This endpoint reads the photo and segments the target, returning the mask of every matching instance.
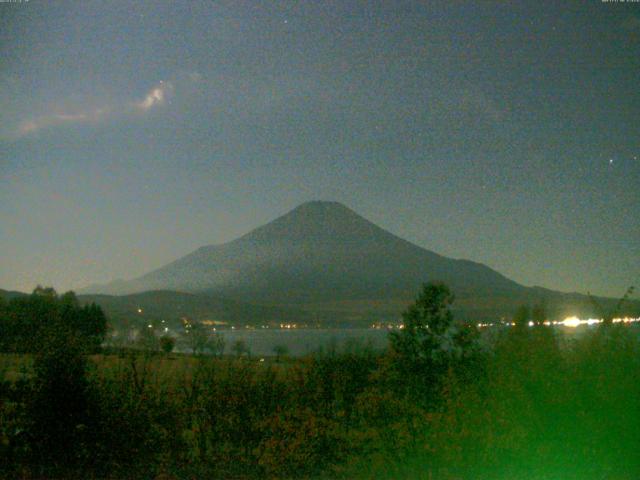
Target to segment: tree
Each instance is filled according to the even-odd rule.
[[[530,309],[528,305],[520,305],[517,309],[513,317],[513,321],[516,327],[524,327],[528,326],[528,324],[531,318],[531,313]]]
[[[189,328],[186,333],[188,344],[192,351],[193,355],[199,355],[204,353],[208,346],[209,340],[209,335],[205,327],[200,323],[194,323]]]
[[[94,303],[88,304],[81,308],[77,297],[73,291],[68,291],[59,297],[60,313],[62,323],[70,326],[80,333],[81,337],[85,339],[87,350],[94,352],[98,351],[105,339],[108,327],[106,316],[100,307]]]
[[[109,328],[106,316],[100,306],[99,306],[94,303],[84,306],[82,314],[83,320],[79,327],[81,332],[85,335],[93,348],[97,350],[104,341]]]
[[[213,355],[220,357],[223,355],[225,349],[226,343],[223,335],[217,333],[210,336],[207,346]]]
[[[7,309],[7,305],[3,297],[0,295],[0,351],[4,351],[7,347],[6,342],[9,324],[8,320]]]
[[[415,302],[402,315],[404,323],[402,330],[390,333],[390,342],[392,351],[396,357],[400,374],[420,390],[427,388],[428,392],[432,393],[439,380],[455,362],[471,355],[474,351],[474,337],[475,331],[471,325],[467,325],[454,321],[450,307],[453,302],[454,297],[449,288],[441,283],[429,283],[423,285],[422,290]]]
[[[607,326],[612,324],[614,318],[621,314],[624,304],[628,302],[635,289],[635,286],[630,286],[618,301],[613,309],[605,309],[601,303],[595,297],[588,293],[588,296],[597,313],[603,321],[602,325]]]
[[[160,346],[163,352],[167,354],[171,353],[173,351],[176,342],[174,338],[168,335],[164,335],[164,336],[160,338]]]
[[[277,345],[273,347],[273,352],[276,356],[276,362],[280,362],[281,358],[282,357],[287,356],[289,352],[288,348],[284,345]]]
[[[428,283],[424,285],[421,292],[416,300],[402,315],[404,321],[402,330],[390,334],[391,347],[403,356],[417,360],[423,360],[436,361],[450,345],[447,336],[452,325],[453,317],[449,307],[453,302],[454,298],[447,286],[443,284]]]
[[[140,348],[151,351],[157,351],[160,347],[159,339],[156,335],[152,326],[148,325],[141,328],[138,334],[136,341]]]
[[[57,299],[57,294],[56,290],[52,287],[42,287],[41,285],[37,285],[35,289],[33,290],[32,295],[47,298],[53,299]]]
[[[243,339],[239,339],[234,342],[232,349],[236,355],[237,356],[239,357],[246,353],[247,354],[249,354],[249,350],[247,345],[245,341]]]
[[[59,296],[53,288],[37,286],[31,295],[13,298],[4,308],[0,325],[2,336],[0,347],[3,351],[26,352],[36,352],[43,348],[47,338],[56,332],[69,332],[81,342],[85,350],[93,352],[99,350],[107,331],[107,320],[101,308],[94,304],[86,305],[82,308],[72,290]]]
[[[545,306],[543,303],[538,303],[532,308],[531,313],[531,322],[532,320],[535,326],[543,325],[547,318],[547,314]]]
[[[53,332],[45,339],[40,352],[36,355],[34,363],[34,390],[26,405],[30,421],[29,432],[38,441],[33,443],[34,464],[39,464],[51,475],[56,477],[61,476],[57,470],[65,471],[70,465],[76,465],[92,430],[92,398],[86,374],[87,365],[85,340],[69,327],[63,327]]]

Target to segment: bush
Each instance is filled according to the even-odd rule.
[[[33,391],[27,400],[28,430],[31,441],[31,464],[37,469],[37,475],[45,474],[55,476],[72,466],[83,469],[90,460],[89,455],[92,444],[95,425],[93,396],[86,378],[87,362],[83,354],[84,342],[72,331],[59,331],[49,335],[34,363],[35,377],[33,383]]]
[[[163,352],[167,354],[171,353],[175,347],[176,341],[173,337],[166,335],[160,338],[160,347]]]

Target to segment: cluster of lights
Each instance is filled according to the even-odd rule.
[[[164,327],[164,329],[163,329],[165,333],[169,332],[169,328],[168,327]],[[150,329],[154,329],[153,324],[148,324],[148,328]],[[164,321],[163,322],[164,324]]]
[[[579,319],[578,317],[573,316],[567,318],[560,322],[553,322],[553,325],[558,325],[568,327],[575,328],[581,325],[593,325],[598,324],[604,321],[601,319],[594,319],[592,318],[584,320]],[[631,323],[640,322],[640,318],[635,318],[626,317],[622,318],[614,318],[611,323],[622,323],[627,324]]]
[[[385,329],[383,328],[389,329],[393,329],[397,328],[400,329],[404,329],[404,324],[400,323],[401,324],[391,324],[377,323],[373,323],[370,328],[373,329]]]
[[[211,331],[214,332],[218,331],[218,327],[223,331],[228,324],[228,323],[222,321],[204,320],[199,323],[208,326],[212,326]],[[271,327],[268,325],[255,326],[251,325],[237,326],[233,325],[228,327],[232,330],[244,328],[245,330],[268,329]],[[292,328],[296,328],[298,324],[290,326]],[[282,323],[280,328],[286,328]]]
[[[570,316],[561,321],[544,321],[542,325],[549,326],[561,326],[575,328],[584,325],[590,326],[602,323],[602,319],[591,318],[583,320],[575,316]],[[389,324],[375,323],[371,325],[371,329],[379,329],[384,328],[391,329],[395,328],[404,329],[404,324],[396,324],[398,325]],[[621,323],[626,324],[640,322],[640,318],[623,317],[613,319],[611,323]],[[298,324],[288,324],[280,323],[280,329],[294,329],[298,328]],[[492,327],[496,325],[495,323],[479,323],[475,326],[482,328]],[[191,325],[188,319],[183,316],[182,320],[186,330],[190,329]],[[500,325],[511,326],[515,326],[515,322],[501,322]],[[137,312],[141,314],[144,310],[138,307]],[[531,327],[534,326],[534,322],[531,321],[527,324]],[[263,329],[270,328],[267,324],[260,327]],[[245,329],[254,329],[254,327],[247,325]],[[168,332],[168,328],[166,326],[163,331]],[[235,326],[231,326],[231,330],[235,330]],[[150,323],[147,328],[153,328]],[[215,322],[202,322],[210,324]],[[215,327],[211,330],[216,331]],[[162,323],[166,323],[163,319]]]
[[[602,319],[589,318],[589,319],[582,320],[575,316],[570,316],[561,321],[544,321],[542,325],[549,326],[561,326],[575,328],[584,325],[590,326],[603,323]],[[625,318],[616,318],[612,320],[612,323],[621,323],[626,324],[640,322],[640,318],[623,317]],[[476,327],[480,328],[493,327],[496,323],[478,323]],[[515,322],[506,322],[499,325],[511,326],[515,326]],[[528,322],[528,326],[532,327],[536,324],[532,321]]]

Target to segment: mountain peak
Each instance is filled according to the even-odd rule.
[[[362,237],[370,236],[382,230],[343,204],[335,201],[323,201],[315,200],[300,204],[292,210],[271,222],[248,233],[242,238],[254,240],[262,240],[268,237],[275,238],[305,239],[312,240],[343,238],[355,235]]]
[[[361,216],[343,204],[336,201],[313,200],[301,204],[296,207],[283,216],[284,217],[292,216],[297,217],[319,217],[327,219],[340,217],[361,218]]]
[[[295,304],[373,299],[409,299],[423,282],[431,280],[444,281],[458,293],[467,292],[482,295],[489,291],[513,291],[518,285],[483,265],[449,259],[404,240],[374,224],[338,201],[316,201],[304,202],[276,219],[226,244],[203,247],[188,255],[130,282],[127,288],[118,288],[119,292],[167,289],[188,292],[214,292],[225,297],[274,304],[279,302]]]
[[[302,209],[307,210],[345,210],[352,211],[343,204],[337,201],[321,200],[312,200],[303,203],[294,208],[294,210]]]

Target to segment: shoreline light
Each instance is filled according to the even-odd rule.
[[[571,316],[564,319],[563,321],[554,324],[557,325],[573,328],[583,325],[588,325],[588,326],[602,323],[604,321],[601,319],[590,318],[588,319],[582,320],[575,316]],[[624,323],[626,324],[631,323],[640,322],[640,318],[635,318],[626,317],[622,318],[614,318],[611,323]]]

